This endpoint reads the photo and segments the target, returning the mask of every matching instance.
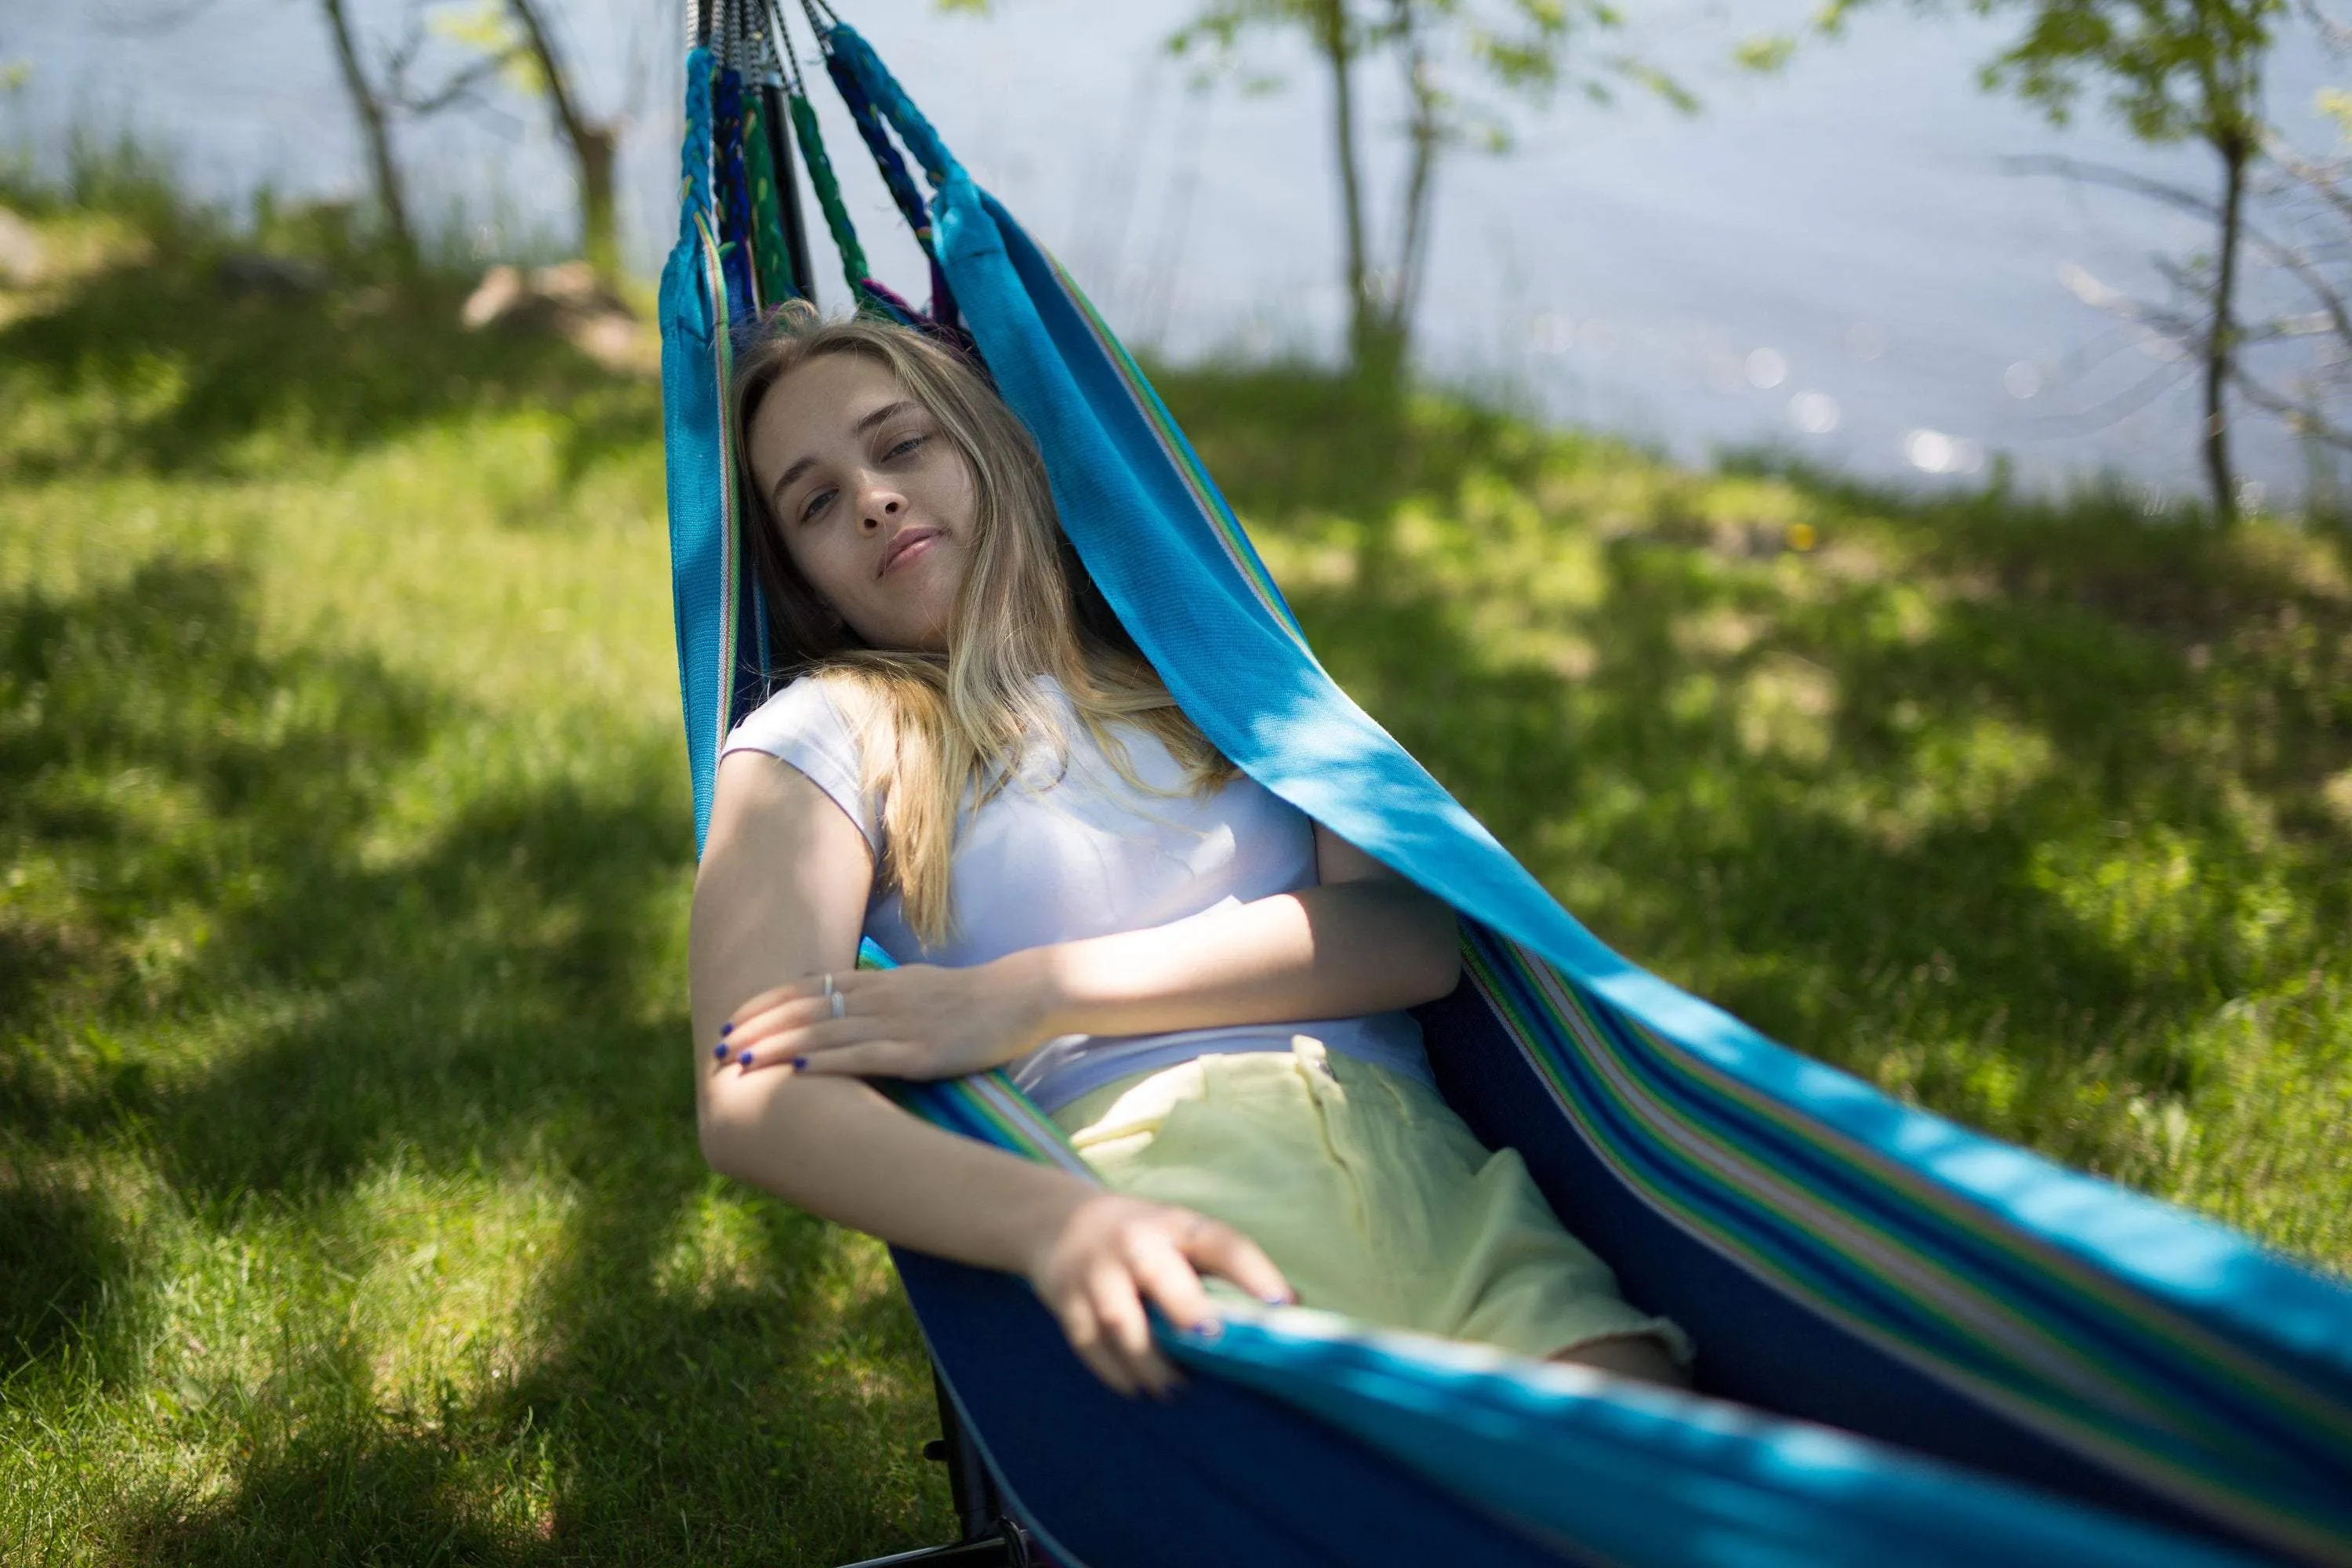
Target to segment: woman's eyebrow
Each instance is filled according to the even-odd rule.
[[[805,456],[789,466],[772,488],[769,498],[771,509],[780,510],[782,493],[817,462],[815,456]],[[854,427],[854,433],[863,435],[898,415],[914,408],[911,399],[899,399],[877,409],[861,418]]]

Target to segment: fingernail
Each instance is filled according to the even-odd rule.
[[[728,1054],[728,1046],[722,1042],[714,1047],[714,1058],[720,1061],[724,1061]]]
[[[752,1064],[753,1058],[753,1053],[750,1050],[743,1050],[738,1058],[739,1064],[743,1067],[747,1068]]]
[[[1222,1334],[1223,1325],[1220,1320],[1210,1318],[1202,1321],[1194,1325],[1193,1331],[1200,1337],[1206,1339],[1215,1339]]]
[[[808,1059],[804,1057],[797,1057],[792,1059],[792,1067],[796,1071],[804,1070],[808,1064]]]
[[[722,1038],[730,1034],[734,1026],[730,1020],[722,1024],[719,1034]]]
[[[1270,1306],[1282,1307],[1292,1304],[1291,1298],[1285,1293],[1271,1293],[1262,1299]]]

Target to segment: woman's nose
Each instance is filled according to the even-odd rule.
[[[903,509],[903,499],[893,494],[869,491],[866,499],[866,504],[861,510],[861,521],[864,527],[869,531],[878,529],[886,520],[895,518]]]

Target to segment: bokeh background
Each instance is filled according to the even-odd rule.
[[[2210,247],[2207,225],[2151,200],[2080,179],[2010,169],[2008,159],[2059,154],[2211,191],[2218,178],[2203,148],[2143,146],[2091,101],[2064,131],[1976,77],[2015,25],[2002,16],[1866,12],[1840,41],[1809,45],[1782,74],[1761,78],[1734,62],[1743,40],[1801,29],[1811,8],[1788,0],[1677,1],[1630,8],[1621,47],[1674,73],[1705,105],[1692,117],[1636,91],[1611,109],[1573,101],[1519,114],[1511,153],[1456,157],[1442,173],[1421,348],[1433,373],[1509,392],[1548,416],[1622,433],[1692,459],[1721,447],[1775,446],[1864,475],[1980,484],[1993,453],[2009,453],[2021,486],[2049,491],[2104,470],[2174,494],[2196,491],[2194,366],[2086,300],[2091,280],[2141,297],[2163,292],[2154,259]],[[1001,0],[986,16],[941,13],[930,0],[868,0],[850,16],[909,81],[965,161],[1073,270],[1123,335],[1173,358],[1335,354],[1345,316],[1323,76],[1297,39],[1254,41],[1244,79],[1196,91],[1197,67],[1160,47],[1198,8],[1182,0]],[[53,156],[68,127],[135,132],[170,151],[194,191],[235,201],[264,183],[288,197],[362,197],[362,157],[318,8],[275,0],[89,0],[75,6],[22,6],[0,26],[0,55],[29,63],[0,124]],[[428,214],[486,258],[563,248],[572,224],[569,166],[537,102],[492,90],[480,108],[403,129],[404,154]],[[651,272],[672,235],[680,25],[664,5],[569,5],[556,14],[588,102],[625,120],[625,237],[634,264]],[[2267,108],[2284,134],[2315,151],[2339,137],[2314,103],[2331,66],[2311,17],[2288,16],[2268,63]],[[2325,455],[2268,419],[2243,422],[2242,470],[2281,505],[2300,500]],[[839,159],[885,277],[919,280],[915,256],[863,158]],[[410,0],[352,0],[354,24],[384,39],[401,37]],[[1368,124],[1391,131],[1403,111],[1387,71],[1365,71]],[[2255,272],[2252,298],[2304,309],[2279,278]],[[855,149],[855,135],[820,92],[835,143]],[[1392,134],[1376,143],[1384,177],[1402,156]]]

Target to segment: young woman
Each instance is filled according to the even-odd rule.
[[[1150,1340],[1147,1303],[1178,1324],[1213,1329],[1215,1287],[1671,1383],[1683,1381],[1680,1331],[1622,1302],[1608,1269],[1557,1224],[1515,1153],[1486,1152],[1435,1094],[1410,1006],[1447,994],[1458,979],[1453,912],[1234,771],[1184,716],[1109,612],[1059,530],[1040,458],[1028,434],[971,365],[919,333],[869,321],[825,323],[805,307],[784,311],[742,360],[735,394],[748,539],[790,680],[723,747],[691,922],[701,1145],[715,1167],[825,1217],[917,1249],[1024,1275],[1058,1318],[1077,1354],[1114,1389],[1164,1394],[1175,1376]],[[1002,1067],[1071,1135],[1102,1187],[931,1127],[899,1110],[863,1079],[944,1078]],[[903,962],[896,971],[855,970],[861,933]]]

